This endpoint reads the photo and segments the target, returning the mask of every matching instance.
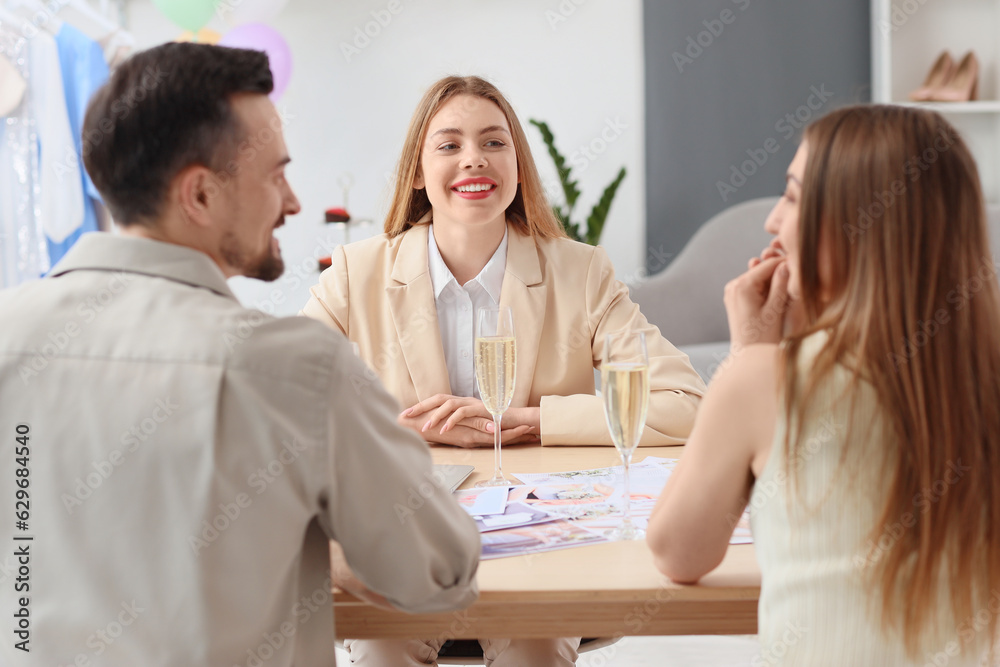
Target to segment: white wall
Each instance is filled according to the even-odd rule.
[[[621,279],[634,278],[644,263],[644,141],[641,0],[348,0],[292,0],[272,24],[290,44],[295,62],[291,83],[277,106],[287,115],[286,140],[293,160],[287,174],[302,203],[302,213],[278,232],[289,272],[273,286],[236,278],[232,286],[243,301],[279,313],[295,313],[308,298],[308,287],[318,279],[314,259],[343,238],[338,231],[323,224],[323,209],[344,204],[337,178],[346,171],[355,176],[348,207],[354,217],[376,220],[369,232],[352,233],[352,240],[378,232],[388,205],[389,183],[410,116],[425,88],[447,74],[479,74],[493,81],[513,104],[531,141],[536,163],[551,192],[560,194],[553,165],[529,117],[548,121],[561,151],[579,165],[574,171],[583,192],[574,217],[581,221],[622,164],[629,170],[609,215],[602,239]],[[128,25],[141,49],[176,37],[179,31],[147,0],[129,2]],[[215,17],[208,26],[225,33],[227,25]],[[592,160],[578,149],[593,146]]]

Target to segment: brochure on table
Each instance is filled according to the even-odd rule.
[[[482,534],[482,559],[487,559],[541,552],[607,541],[603,533],[622,522],[623,466],[612,467],[551,473],[513,473],[524,484],[519,486],[466,490],[455,492],[459,502],[476,521]],[[633,523],[644,529],[658,497],[678,460],[649,456],[630,467],[630,511]],[[730,541],[731,545],[751,543],[748,514],[744,513]]]

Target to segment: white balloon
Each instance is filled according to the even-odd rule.
[[[278,16],[289,0],[219,0],[216,11],[230,26],[236,26],[251,22],[258,22],[265,23]]]

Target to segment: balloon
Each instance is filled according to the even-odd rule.
[[[195,33],[188,31],[183,32],[173,41],[178,42],[192,42],[208,44],[216,44],[220,41],[222,37],[221,33],[208,28],[203,28]]]
[[[194,32],[203,27],[215,13],[216,0],[153,0],[154,3],[163,14],[172,21],[187,30]]]
[[[281,12],[289,0],[219,0],[217,12],[231,27],[252,22],[267,23]]]
[[[279,33],[271,27],[258,23],[248,23],[235,28],[224,35],[218,44],[224,46],[257,50],[266,52],[269,58],[274,84],[274,89],[270,95],[271,101],[277,101],[283,94],[291,76],[292,68],[292,58],[290,49],[287,43]]]

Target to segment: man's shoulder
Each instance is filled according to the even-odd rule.
[[[241,304],[235,298],[200,287],[152,276],[131,273],[126,288],[95,291],[94,284],[103,285],[108,280],[103,273],[82,271],[79,275],[44,279],[0,292],[0,315],[10,323],[0,336],[0,347],[11,353],[25,352],[45,331],[66,332],[67,344],[54,352],[54,356],[70,355],[141,363],[191,363],[253,370],[269,377],[300,376],[306,368],[330,369],[337,352],[343,352],[341,337],[317,321],[301,316],[276,316]]]
[[[262,369],[268,368],[273,374],[300,376],[304,373],[314,374],[332,370],[337,354],[350,353],[350,348],[344,337],[318,321],[304,316],[273,316],[258,310],[242,308],[238,316],[230,320],[230,325],[223,333],[223,342],[231,352],[230,365],[236,368],[244,367]]]

